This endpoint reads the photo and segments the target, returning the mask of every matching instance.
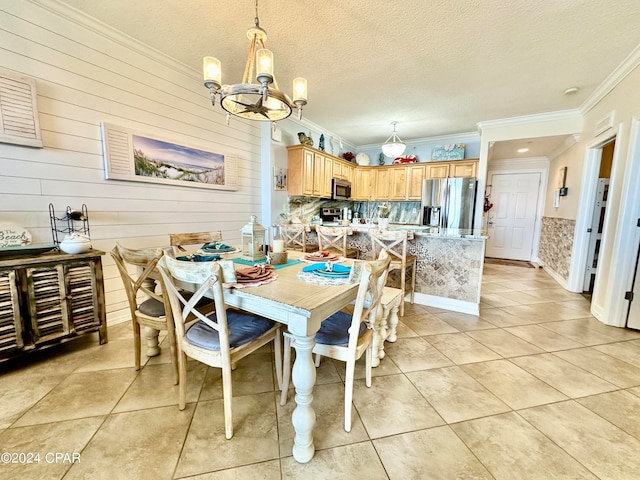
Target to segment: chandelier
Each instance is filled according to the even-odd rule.
[[[382,150],[385,156],[393,158],[400,156],[405,150],[406,146],[404,142],[397,136],[396,131],[396,124],[399,122],[392,122],[393,127],[393,131],[392,135],[388,138],[382,146]]]
[[[227,113],[227,124],[230,114],[251,120],[276,122],[290,116],[295,106],[299,120],[302,116],[302,108],[307,102],[307,81],[303,78],[294,78],[293,83],[293,101],[284,93],[279,90],[273,70],[273,53],[264,47],[267,38],[266,31],[260,28],[258,14],[258,1],[256,0],[254,26],[247,31],[247,36],[251,42],[248,56],[241,84],[222,85],[221,78],[221,62],[213,57],[204,57],[203,66],[204,86],[209,89],[212,106],[215,105],[215,96],[219,93],[221,106]],[[251,83],[254,73],[257,84]]]

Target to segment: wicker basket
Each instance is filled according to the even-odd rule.
[[[271,251],[269,255],[271,260],[270,263],[276,265],[285,264],[288,260],[288,256],[287,252],[280,252],[276,253]]]

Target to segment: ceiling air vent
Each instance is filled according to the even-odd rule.
[[[38,113],[36,99],[36,80],[17,75],[7,71],[0,71],[0,142],[35,147],[42,147],[42,142],[38,118]]]

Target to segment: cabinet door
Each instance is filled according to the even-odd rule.
[[[349,164],[343,164],[342,169],[343,167],[343,177],[352,184],[355,182],[355,168],[353,165]]]
[[[18,282],[15,269],[14,270],[0,271],[0,357],[4,353],[12,350],[21,349],[24,345],[22,333],[22,321],[20,311]]]
[[[377,200],[389,200],[391,192],[390,179],[390,173],[389,168],[382,167],[378,167],[372,172],[375,173],[375,191],[372,197]]]
[[[324,165],[323,170],[323,176],[320,185],[320,197],[325,198],[331,198],[332,192],[332,184],[333,172],[334,160],[330,157],[322,155],[321,157]]]
[[[406,200],[421,200],[422,196],[422,183],[425,176],[426,169],[424,165],[413,165],[407,168],[407,191]]]
[[[313,152],[307,150],[303,150],[302,167],[301,177],[302,179],[302,195],[306,195],[309,196],[313,195],[314,185],[314,156]]]
[[[467,162],[459,161],[461,162],[452,162],[450,165],[450,173],[449,173],[451,177],[476,177],[476,171],[477,161],[473,161]]]
[[[96,263],[92,261],[72,261],[67,263],[50,264],[26,269],[29,307],[33,340],[36,345],[59,337],[67,336],[103,325],[102,313],[105,307],[99,303],[104,302],[101,285],[97,281],[102,278],[101,272],[97,272]]]
[[[362,167],[354,169],[355,180],[354,187],[352,191],[352,200],[370,200],[372,197],[372,184],[371,180],[372,174],[372,170],[367,168]]]
[[[407,167],[394,167],[389,171],[391,172],[390,179],[391,188],[390,199],[393,200],[405,200],[407,193]]]
[[[33,267],[26,268],[28,296],[28,304],[31,321],[32,341],[37,344],[56,338],[69,335],[71,330],[69,320],[68,306],[65,300],[65,291],[64,268],[63,264],[56,264]]]
[[[435,164],[430,164],[426,165],[426,178],[447,178],[449,175],[449,164],[447,163],[436,162]]]

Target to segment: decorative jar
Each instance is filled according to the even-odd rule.
[[[242,237],[242,258],[246,260],[255,261],[262,260],[266,258],[263,248],[265,244],[265,228],[257,222],[257,215],[252,215],[248,224],[243,227],[241,231]]]

